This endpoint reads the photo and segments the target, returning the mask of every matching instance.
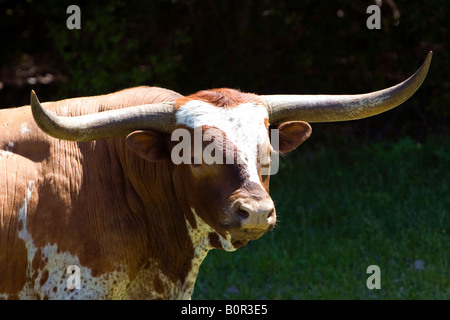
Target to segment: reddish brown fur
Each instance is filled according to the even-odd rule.
[[[116,139],[79,143],[57,140],[46,135],[34,124],[29,107],[14,109],[1,111],[0,115],[2,135],[0,145],[7,145],[9,141],[15,141],[15,146],[11,151],[17,156],[7,159],[6,170],[1,173],[0,187],[4,195],[1,205],[0,243],[0,293],[6,293],[12,297],[20,292],[26,280],[27,253],[23,240],[18,238],[16,230],[22,227],[17,224],[17,211],[23,204],[27,187],[27,181],[34,180],[36,184],[28,205],[28,231],[31,235],[37,248],[56,243],[60,252],[66,251],[79,258],[81,264],[92,269],[93,276],[97,276],[111,271],[116,263],[122,263],[129,266],[130,282],[148,259],[158,260],[167,277],[175,281],[186,277],[193,254],[193,248],[188,235],[184,219],[170,218],[170,215],[179,215],[182,211],[177,203],[172,200],[178,196],[173,193],[171,163],[148,163],[126,148],[123,139]],[[163,89],[141,87],[101,97],[82,98],[60,101],[50,106],[55,110],[65,107],[73,114],[95,113],[104,110],[179,98],[179,95]],[[20,124],[26,121],[30,133],[20,138]],[[43,263],[36,255],[34,265],[39,266]],[[179,241],[173,242],[174,231]],[[19,137],[7,133],[19,132]]]
[[[263,104],[262,100],[255,94],[241,92],[238,90],[226,88],[218,88],[220,89],[203,90],[191,95],[181,98],[177,100],[177,107],[181,106],[192,100],[199,100],[210,104],[218,107],[225,108],[234,107],[244,103]]]

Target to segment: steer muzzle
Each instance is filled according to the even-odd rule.
[[[264,233],[273,229],[276,222],[276,214],[274,204],[271,198],[268,196],[264,198],[254,197],[247,197],[237,198],[232,204],[229,211],[229,220],[223,225],[234,240],[255,240],[262,236]]]

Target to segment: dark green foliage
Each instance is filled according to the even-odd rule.
[[[0,103],[4,108],[28,103],[30,88],[36,88],[43,100],[104,93],[119,89],[143,84],[167,87],[185,94],[212,87],[231,87],[258,93],[357,93],[371,91],[392,85],[407,78],[420,64],[429,50],[434,50],[435,54],[429,75],[420,91],[399,109],[371,120],[355,122],[348,125],[351,134],[361,137],[376,138],[409,135],[422,139],[431,131],[442,131],[448,126],[450,91],[450,59],[448,45],[449,31],[446,26],[450,15],[450,4],[444,1],[384,1],[381,8],[382,30],[368,30],[366,8],[373,3],[369,1],[296,1],[292,0],[270,1],[235,0],[227,1],[174,0],[138,1],[77,1],[81,9],[81,30],[68,30],[66,26],[68,1],[0,1],[0,27],[3,45],[0,54],[0,78],[3,88],[0,92]],[[38,78],[47,74],[54,76],[49,83],[28,84],[30,77]]]

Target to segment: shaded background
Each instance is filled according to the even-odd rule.
[[[407,78],[420,66],[429,50],[435,51],[428,78],[416,95],[394,111],[366,120],[326,126],[326,130],[353,139],[394,139],[406,135],[421,141],[431,132],[444,132],[448,126],[450,93],[449,32],[450,2],[437,0],[428,1],[384,0],[381,7],[382,30],[370,30],[366,27],[367,9],[374,1],[357,1],[231,0],[223,1],[203,0],[105,1],[0,1],[0,26],[2,49],[0,53],[0,107],[10,107],[29,104],[29,91],[34,88],[42,101],[106,93],[125,88],[140,85],[162,86],[186,94],[213,87],[230,87],[260,94],[283,93],[358,93],[369,92],[393,85]],[[81,30],[69,30],[65,24],[70,15],[65,12],[70,4],[77,4],[81,9]]]
[[[186,94],[213,87],[230,87],[260,94],[365,93],[400,83],[417,70],[431,49],[434,53],[430,70],[422,86],[414,96],[392,111],[363,120],[325,124],[313,124],[313,135],[300,149],[281,161],[281,171],[271,179],[271,191],[280,218],[274,231],[232,254],[217,250],[210,252],[201,267],[193,298],[288,299],[324,298],[450,299],[449,260],[450,156],[449,129],[450,103],[449,1],[435,0],[419,1],[383,0],[381,8],[381,30],[368,30],[366,9],[373,1],[222,0],[80,1],[73,2],[44,0],[0,1],[0,106],[4,108],[28,104],[31,89],[35,89],[41,101],[107,93],[138,85],[162,86]],[[368,290],[365,285],[367,265],[378,264],[382,267],[382,290]],[[68,30],[66,8],[75,3],[81,8],[81,30]]]

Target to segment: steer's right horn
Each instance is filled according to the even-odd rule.
[[[364,94],[342,95],[264,95],[260,96],[267,107],[269,114],[269,122],[275,124],[287,121],[298,120],[309,122],[326,122],[356,120],[372,116],[389,110],[399,105],[408,99],[420,87],[426,76],[431,62],[432,52],[430,51],[423,64],[416,73],[406,80],[396,85],[386,89]]]
[[[136,106],[79,116],[69,117],[62,117],[44,109],[33,90],[31,91],[31,104],[33,116],[39,127],[46,133],[51,136],[59,139],[75,141],[87,141],[119,137],[123,137],[136,130],[156,130],[167,133],[171,132],[175,126],[176,121],[174,112],[175,108],[173,103],[160,103]]]

